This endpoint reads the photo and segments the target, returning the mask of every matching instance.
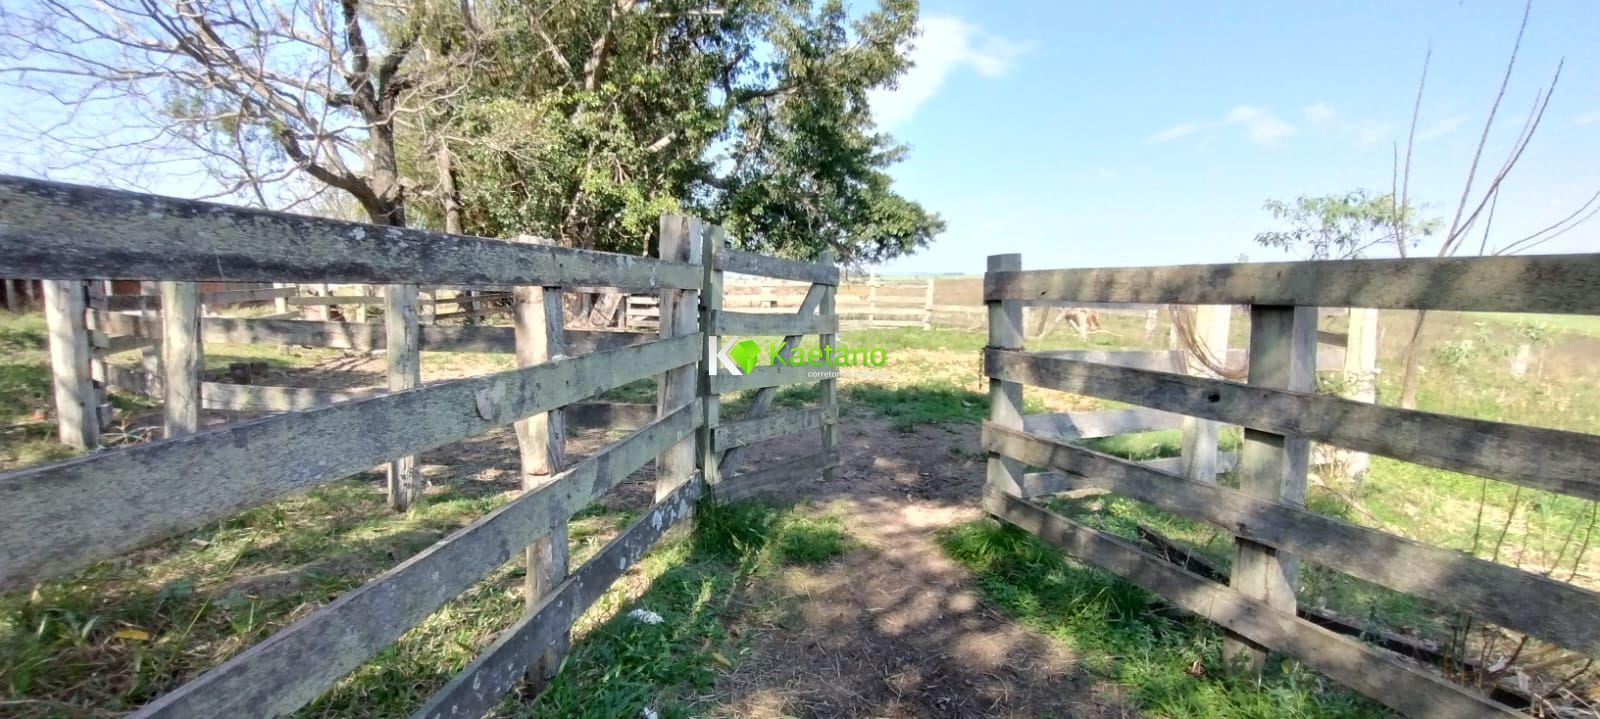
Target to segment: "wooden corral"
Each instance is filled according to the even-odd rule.
[[[1319,336],[1315,308],[1344,306],[1409,310],[1464,310],[1600,314],[1600,255],[1285,263],[1123,269],[1023,271],[1019,255],[992,256],[984,285],[991,333],[983,364],[990,381],[991,413],[981,435],[990,456],[984,508],[1082,560],[1109,570],[1228,630],[1230,652],[1258,668],[1267,651],[1282,653],[1407,715],[1423,717],[1508,716],[1512,709],[1299,613],[1294,590],[1299,557],[1589,656],[1600,656],[1600,595],[1571,583],[1306,511],[1304,505],[1311,441],[1592,500],[1600,498],[1600,436],[1376,406],[1369,388],[1358,386],[1347,399],[1312,392],[1318,366],[1361,374],[1370,354],[1375,322],[1368,312],[1353,313],[1349,337]],[[1241,383],[1194,372],[1180,360],[1163,365],[1142,353],[1025,352],[1021,322],[1024,302],[1072,305],[1089,302],[1249,304],[1249,347],[1228,360],[1246,371]],[[1224,585],[1129,541],[1056,514],[1034,500],[1084,488],[1126,496],[1178,516],[1214,525],[1237,537],[1232,575]],[[1234,467],[1240,488],[1228,488],[1180,463],[1134,463],[1073,444],[1076,439],[1180,424],[1192,420],[1243,426],[1244,441]],[[1022,386],[1043,387],[1136,405],[1136,409],[1084,416],[1022,416]],[[1349,361],[1321,365],[1318,341],[1348,346]],[[1024,474],[1026,466],[1046,468],[1050,473]]]
[[[781,332],[786,355],[809,333],[827,345],[837,324],[831,309],[838,268],[725,250],[720,229],[683,216],[662,218],[663,259],[654,259],[329,220],[0,175],[0,276],[43,279],[62,440],[93,450],[98,436],[96,371],[101,382],[163,397],[167,432],[163,439],[0,475],[0,589],[19,589],[333,480],[388,464],[391,502],[397,509],[420,500],[415,454],[514,424],[521,454],[522,495],[134,713],[135,717],[285,716],[306,705],[500,565],[525,555],[528,610],[458,675],[415,710],[414,717],[479,717],[520,684],[532,692],[559,667],[571,624],[669,529],[687,518],[707,487],[737,497],[829,471],[837,460],[835,380],[773,365],[745,375],[707,376],[702,368],[714,361],[705,330]],[[387,386],[336,391],[203,382],[199,369],[206,342],[289,344],[386,350]],[[288,307],[348,298],[306,298],[289,286],[202,290],[200,283],[221,281],[302,285],[381,285],[381,295],[354,300],[384,306],[383,322],[203,316],[201,306],[244,297]],[[567,520],[654,458],[657,502],[582,566],[568,571],[565,534]],[[659,400],[644,425],[578,462],[563,457],[566,411],[614,420],[620,406],[584,404],[601,392],[654,376]],[[660,293],[660,334],[566,329],[561,292],[576,287]],[[717,303],[723,270],[811,283],[807,299],[789,320],[721,312]],[[425,325],[419,317],[419,286],[511,293],[513,327]],[[421,385],[417,357],[423,351],[511,352],[516,369]],[[738,473],[740,451],[754,443],[797,431],[816,431],[822,449],[790,462]],[[824,404],[799,416],[768,413],[776,386],[820,381]],[[740,422],[720,422],[718,393],[759,387],[755,403]],[[148,371],[111,370],[97,351],[150,350]],[[204,408],[270,412],[268,416],[201,429],[197,419]],[[137,298],[111,308],[103,282],[113,278],[146,282]]]

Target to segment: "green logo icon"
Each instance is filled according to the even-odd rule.
[[[758,364],[760,351],[759,345],[754,340],[744,339],[734,344],[726,353],[745,375],[751,373]]]

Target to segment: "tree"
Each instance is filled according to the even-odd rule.
[[[1557,63],[1548,84],[1538,88],[1523,123],[1500,165],[1480,185],[1480,167],[1515,68],[1532,9],[1532,0],[1527,0],[1518,30],[1507,60],[1497,91],[1489,107],[1453,216],[1437,252],[1438,257],[1452,256],[1469,245],[1472,233],[1482,227],[1476,255],[1504,255],[1527,251],[1552,240],[1590,220],[1600,213],[1600,188],[1570,213],[1527,235],[1497,239],[1492,234],[1500,192],[1537,132],[1561,76],[1564,60]],[[1431,48],[1423,62],[1402,164],[1399,147],[1395,149],[1394,186],[1403,206],[1408,196],[1412,154],[1431,58]],[[1405,350],[1400,407],[1415,409],[1421,342],[1427,311],[1417,311]],[[1397,224],[1397,232],[1404,238],[1405,226]],[[1405,256],[1405,242],[1400,242],[1401,255]]]
[[[1258,245],[1295,254],[1306,260],[1355,259],[1380,246],[1395,246],[1403,255],[1407,245],[1416,246],[1436,232],[1440,224],[1438,219],[1417,219],[1415,208],[1399,205],[1391,193],[1373,197],[1364,189],[1340,195],[1300,196],[1291,201],[1269,200],[1263,206],[1276,220],[1289,224],[1289,229],[1258,233],[1254,240]]]
[[[908,66],[906,54],[915,32],[916,4],[911,0],[885,0],[881,8],[851,21],[842,4],[741,0],[708,10],[703,2],[607,0],[599,2],[486,4],[479,9],[480,22],[495,29],[482,72],[475,74],[437,134],[453,169],[418,187],[430,218],[447,215],[453,197],[467,232],[495,236],[527,233],[552,237],[567,245],[628,252],[646,251],[660,213],[685,209],[730,226],[733,241],[748,249],[806,259],[832,247],[847,261],[877,261],[922,247],[944,227],[940,219],[894,192],[885,170],[906,152],[873,128],[866,92],[890,85]],[[415,146],[403,153],[417,169],[433,160],[420,134],[402,144]]]
[[[331,189],[355,199],[374,223],[423,225],[488,236],[542,235],[572,246],[631,252],[647,252],[660,213],[689,210],[728,225],[744,248],[808,259],[830,246],[850,261],[877,261],[923,246],[944,227],[938,217],[893,192],[886,171],[906,151],[873,127],[866,91],[891,86],[907,66],[917,12],[916,0],[882,0],[882,6],[852,19],[839,0],[731,0],[718,8],[699,0],[110,0],[43,0],[30,6],[0,10],[0,53],[9,60],[0,80],[15,90],[59,103],[61,117],[31,124],[23,115],[8,118],[13,137],[48,146],[58,168],[92,166],[114,183],[148,190],[144,171],[204,171],[218,195],[266,207],[296,207]]]
[[[403,7],[377,6],[354,0],[279,3],[271,0],[228,0],[224,2],[132,0],[81,3],[70,0],[41,0],[22,9],[6,9],[0,37],[0,52],[13,61],[0,75],[11,88],[58,100],[68,112],[64,120],[32,129],[64,164],[85,163],[134,174],[154,163],[203,167],[219,188],[212,196],[232,196],[264,206],[294,206],[329,188],[349,194],[376,224],[404,225],[407,183],[397,163],[396,131],[405,116],[455,90],[438,82],[455,80],[454,75],[424,73],[413,53],[422,34],[444,19],[458,25],[466,4],[415,2]],[[316,182],[291,183],[303,174]]]

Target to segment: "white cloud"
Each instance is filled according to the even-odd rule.
[[[1355,130],[1355,146],[1359,149],[1365,149],[1373,147],[1386,138],[1391,132],[1391,126],[1386,124],[1368,124]]]
[[[1027,49],[1025,44],[990,34],[956,17],[934,15],[923,18],[911,57],[913,65],[898,81],[898,86],[891,90],[874,90],[868,94],[876,123],[886,131],[910,120],[921,106],[933,97],[952,74],[960,68],[969,68],[988,78],[1000,77],[1010,71],[1017,57]]]
[[[1242,126],[1251,142],[1266,147],[1277,147],[1284,138],[1294,135],[1298,131],[1295,127],[1265,110],[1248,106],[1241,106],[1234,109],[1224,120],[1224,124]]]
[[[1337,114],[1330,106],[1323,102],[1319,102],[1303,109],[1303,114],[1306,120],[1311,123],[1321,125],[1331,124],[1337,118]]]
[[[1574,118],[1573,123],[1576,125],[1582,126],[1600,123],[1600,108],[1581,114]]]
[[[1154,143],[1160,143],[1172,141],[1195,133],[1201,128],[1197,123],[1181,123],[1174,125],[1147,138],[1147,142]]]
[[[1468,119],[1466,115],[1456,115],[1435,122],[1417,132],[1416,138],[1419,142],[1438,138],[1450,133],[1461,126]]]

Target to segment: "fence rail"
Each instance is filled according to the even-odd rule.
[[[1319,515],[1304,508],[1310,440],[1591,500],[1600,499],[1600,484],[1592,470],[1600,461],[1600,436],[1393,408],[1313,393],[1314,372],[1366,363],[1376,320],[1353,315],[1350,335],[1318,334],[1316,306],[1539,312],[1600,313],[1600,255],[1467,259],[1289,263],[1156,268],[1022,271],[1019,255],[992,256],[984,285],[990,320],[990,348],[984,351],[984,374],[990,378],[991,413],[981,439],[990,456],[984,507],[992,514],[1218,624],[1229,632],[1228,652],[1258,666],[1266,649],[1285,653],[1398,711],[1417,716],[1506,716],[1510,708],[1296,615],[1295,572],[1300,556],[1359,578],[1593,657],[1600,654],[1600,593],[1525,570]],[[1161,353],[1025,352],[1021,324],[1022,304],[1045,302],[1250,303],[1250,348],[1230,359],[1247,365],[1244,383],[1186,373],[1185,361],[1163,361]],[[1113,534],[1061,517],[1033,500],[1080,487],[1122,495],[1176,515],[1215,526],[1235,536],[1234,570],[1228,584],[1221,584]],[[1180,471],[1184,462],[1133,462],[1074,445],[1077,440],[1199,421],[1243,426],[1245,437],[1234,468],[1240,488],[1220,487],[1209,474]],[[1020,409],[1025,384],[1137,405],[1135,409],[1022,417]],[[1339,362],[1318,363],[1318,343],[1335,346]],[[1028,465],[1048,471],[1025,474]]]
[[[705,378],[709,330],[796,332],[784,345],[796,347],[801,334],[833,331],[838,326],[824,299],[838,280],[838,267],[723,250],[722,231],[689,218],[663,217],[662,260],[336,221],[0,176],[0,276],[43,279],[62,440],[94,450],[103,389],[117,385],[164,398],[166,438],[0,475],[0,589],[20,588],[326,482],[388,464],[391,502],[399,509],[417,498],[415,454],[508,425],[516,427],[524,492],[466,527],[135,712],[135,718],[288,714],[306,705],[429,615],[518,554],[527,557],[526,613],[417,710],[414,717],[480,717],[525,676],[548,678],[559,667],[571,624],[698,501],[706,486],[742,498],[828,471],[836,463],[834,394],[794,425],[822,435],[824,451],[735,476],[736,453],[799,429],[775,424],[793,415],[767,415],[774,389],[762,385],[744,422],[719,423],[713,383]],[[387,387],[335,390],[205,382],[199,367],[207,342],[386,350]],[[654,458],[657,502],[571,575],[566,566],[566,521]],[[659,335],[564,328],[561,290],[579,286],[661,291]],[[786,318],[717,313],[721,266],[814,283],[797,317]],[[201,316],[200,305],[259,301],[287,306],[383,305],[383,323]],[[517,369],[421,385],[418,359],[421,351],[514,353]],[[383,297],[299,297],[292,286],[200,293],[198,282],[212,280],[311,283],[386,283]],[[422,325],[419,308],[509,300],[514,327]],[[562,449],[567,420],[644,424],[585,459],[569,464]],[[658,380],[657,407],[585,403],[601,392],[653,375]],[[200,409],[267,411],[279,414],[202,429]],[[132,299],[111,300],[94,277],[150,279]],[[418,299],[422,283],[497,294]],[[141,368],[108,362],[108,354],[141,351]]]

